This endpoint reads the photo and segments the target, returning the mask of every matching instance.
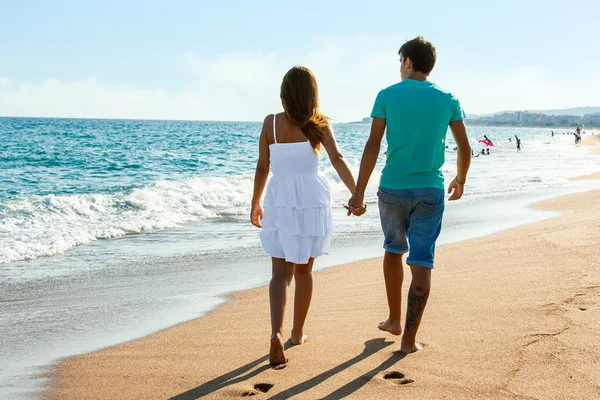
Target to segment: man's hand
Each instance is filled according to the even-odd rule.
[[[259,205],[255,206],[253,206],[251,212],[251,223],[255,226],[259,228],[263,228],[260,222],[263,218],[263,216],[264,216],[262,207]]]
[[[450,184],[448,188],[448,194],[451,194],[450,198],[449,196],[449,201],[459,200],[462,197],[464,189],[464,184],[457,181],[456,177]]]
[[[457,154],[457,164],[456,177],[451,183],[448,189],[448,193],[452,193],[449,199],[451,201],[460,199],[462,197],[466,180],[472,157],[472,151],[467,134],[466,127],[463,120],[451,121],[449,125],[454,139],[458,149]]]
[[[385,132],[386,126],[386,119],[374,117],[372,122],[370,135],[362,155],[359,171],[359,176],[357,180],[356,189],[348,203],[345,207],[348,211],[348,216],[352,215],[359,216],[366,212],[366,204],[364,204],[364,194],[370,177],[375,167],[380,150],[381,142]]]
[[[347,215],[349,216],[352,214],[356,216],[361,216],[367,211],[367,207],[363,200],[364,200],[364,195],[359,195],[355,193],[350,199],[345,207],[348,211]]]

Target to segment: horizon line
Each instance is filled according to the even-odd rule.
[[[113,120],[136,121],[167,121],[190,122],[222,122],[255,123],[259,123],[263,121],[257,120],[253,121],[249,120],[223,120],[217,119],[213,120],[205,119],[175,119],[147,118],[125,117],[75,117],[53,116],[20,116],[0,115],[0,118],[11,118],[34,119],[66,119],[89,120]],[[520,112],[538,112],[543,114],[543,111],[558,111],[562,110],[566,111],[574,109],[585,108],[600,108],[600,106],[580,106],[564,108],[544,109],[505,110],[488,113],[467,113],[465,119],[469,119],[469,116],[487,116],[505,113]],[[362,123],[362,120],[339,121],[331,120],[335,123]],[[364,118],[371,118],[369,117],[361,117]]]

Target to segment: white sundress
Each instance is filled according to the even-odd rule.
[[[319,159],[309,142],[277,143],[276,134],[276,115],[273,116],[273,127],[274,143],[269,146],[272,177],[268,185],[263,203],[264,217],[261,222],[263,227],[260,236],[263,247],[271,257],[280,258],[295,264],[307,264],[310,257],[314,258],[328,253],[333,225],[331,206],[331,192],[327,180],[318,170]]]

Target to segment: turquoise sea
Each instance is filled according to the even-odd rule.
[[[257,140],[261,127],[260,123],[56,119],[0,118],[0,265],[60,255],[72,249],[98,240],[184,228],[190,225],[213,224],[246,224],[252,188],[253,171],[257,156]],[[590,172],[595,168],[593,162],[580,156],[583,149],[569,145],[571,136],[560,135],[552,138],[548,129],[470,128],[474,150],[484,147],[475,141],[486,134],[497,144],[490,155],[475,159],[466,200],[508,196],[520,192],[563,185],[568,177]],[[356,169],[369,129],[368,124],[337,124],[336,134],[346,157]],[[334,187],[335,204],[339,209],[348,196],[325,157],[321,166]],[[449,137],[446,175],[453,177],[454,144]],[[516,134],[524,141],[524,151],[519,154],[507,139]],[[229,247],[244,245],[256,235],[252,232]],[[212,248],[215,243],[202,243],[201,248]],[[37,273],[28,271],[27,278],[35,278]]]
[[[226,294],[268,282],[271,262],[259,245],[258,230],[248,223],[260,122],[149,121],[22,118],[0,118],[0,353],[3,359],[0,371],[0,398],[13,397],[38,389],[40,382],[29,378],[55,359],[131,339],[200,315],[226,299]],[[489,155],[474,157],[464,199],[448,205],[441,244],[478,236],[554,215],[531,210],[528,205],[538,199],[598,187],[597,182],[574,182],[567,179],[597,171],[597,157],[591,156],[585,146],[576,146],[565,128],[552,137],[550,129],[469,127],[472,147],[477,153],[483,146],[476,141],[486,135],[496,143]],[[367,195],[370,211],[362,218],[347,218],[342,207],[350,196],[324,156],[320,167],[332,185],[334,201],[334,233],[331,254],[317,261],[317,269],[347,261],[381,255],[381,237],[376,201],[377,180],[384,158],[385,145]],[[336,124],[334,128],[339,144],[355,172],[370,128],[369,124]],[[451,180],[455,174],[454,141],[448,136],[444,175]],[[513,135],[521,137],[524,150],[517,153]]]

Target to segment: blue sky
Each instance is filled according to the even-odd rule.
[[[279,110],[278,88],[282,75],[292,66],[300,63],[314,70],[320,85],[323,112],[342,122],[367,116],[377,91],[399,80],[397,50],[405,40],[422,34],[438,48],[438,62],[430,79],[456,94],[468,113],[477,114],[509,109],[537,109],[600,105],[600,30],[597,26],[600,9],[599,1],[506,1],[502,2],[464,1],[397,2],[331,1],[278,2],[272,1],[143,1],[0,1],[0,115],[235,120],[261,120],[265,114]]]

